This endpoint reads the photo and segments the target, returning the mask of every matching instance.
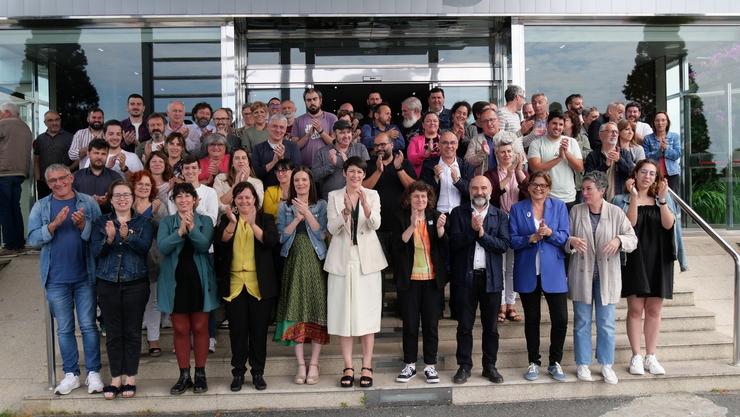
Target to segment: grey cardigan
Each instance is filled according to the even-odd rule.
[[[619,252],[609,258],[603,254],[602,249],[612,238],[617,237],[621,240],[621,252],[631,252],[636,249],[638,241],[633,228],[622,209],[603,200],[600,220],[596,230],[596,240],[594,241],[588,207],[584,202],[573,207],[570,213],[570,237],[565,248],[571,255],[568,268],[569,286],[569,298],[575,301],[588,304],[594,302],[592,293],[595,259],[599,269],[600,286],[602,305],[618,304],[621,294],[621,265]],[[573,237],[585,238],[587,245],[587,250],[585,254],[581,254],[575,251],[571,245],[571,241]]]

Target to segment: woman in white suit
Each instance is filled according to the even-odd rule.
[[[373,383],[372,357],[374,344],[374,336],[380,329],[382,306],[382,289],[381,272],[387,265],[376,231],[380,225],[380,200],[377,191],[361,187],[366,173],[366,162],[357,156],[347,158],[343,168],[347,186],[329,193],[327,206],[328,230],[332,236],[323,269],[328,272],[327,320],[328,334],[339,336],[345,368],[339,386],[350,388],[354,382],[354,370],[352,362],[353,336],[360,336],[363,357],[360,381],[360,387],[365,388],[371,387]]]

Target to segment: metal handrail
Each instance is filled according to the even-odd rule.
[[[693,209],[690,205],[680,198],[676,192],[669,188],[670,195],[673,199],[681,208],[686,213],[717,243],[733,258],[735,263],[734,272],[734,281],[733,342],[733,350],[732,365],[736,366],[740,366],[740,256],[733,246],[723,238],[697,213]]]

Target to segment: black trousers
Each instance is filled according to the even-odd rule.
[[[567,329],[567,293],[548,293],[542,291],[541,278],[538,274],[537,279],[537,285],[534,291],[529,293],[519,293],[524,310],[525,334],[529,362],[541,365],[539,350],[540,341],[541,297],[543,293],[547,302],[551,321],[549,359],[549,364],[552,365],[556,362],[561,363],[563,355],[563,350]]]
[[[245,287],[240,294],[230,302],[225,303],[227,317],[229,321],[229,332],[232,354],[231,362],[233,376],[242,375],[246,372],[246,364],[248,359],[252,375],[263,375],[266,358],[266,348],[268,328],[270,324],[275,301],[273,298],[259,300],[249,294]]]
[[[488,293],[486,289],[486,282],[485,271],[475,270],[473,276],[473,287],[456,286],[454,291],[456,316],[458,322],[456,338],[457,344],[456,359],[459,366],[468,370],[472,369],[473,328],[477,309],[480,303],[480,317],[483,330],[482,335],[482,365],[484,369],[489,366],[495,367],[499,343],[499,336],[497,328],[497,316],[501,301],[501,291]]]
[[[122,375],[135,376],[138,370],[141,347],[143,314],[149,297],[150,290],[148,277],[134,281],[119,283],[98,279],[96,287],[98,301],[102,314],[105,318],[106,336],[106,345],[111,377],[118,377]]]
[[[397,291],[403,325],[403,347],[404,363],[416,363],[418,356],[418,346],[419,326],[420,320],[422,327],[424,364],[429,365],[437,364],[438,340],[438,325],[440,314],[439,302],[441,290],[437,288],[437,284],[435,280],[416,281],[411,279],[409,289]]]

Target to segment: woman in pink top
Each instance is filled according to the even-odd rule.
[[[410,141],[407,150],[407,156],[415,172],[418,179],[424,160],[430,157],[439,156],[439,119],[436,113],[428,112],[423,116],[422,127],[422,133],[413,137]]]
[[[205,137],[204,142],[206,144],[208,155],[199,161],[201,172],[198,179],[200,183],[213,187],[214,178],[220,173],[228,173],[230,156],[226,153],[227,145],[226,138],[217,133],[213,133]]]

